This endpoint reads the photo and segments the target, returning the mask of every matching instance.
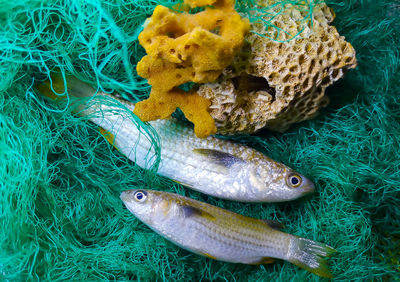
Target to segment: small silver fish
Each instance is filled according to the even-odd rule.
[[[189,251],[218,260],[235,263],[252,264],[272,263],[274,258],[285,260],[322,277],[332,277],[325,258],[337,251],[327,245],[276,230],[282,227],[279,222],[261,220],[240,215],[227,210],[172,193],[149,190],[129,190],[122,192],[120,197],[129,211],[153,230],[168,240]]]
[[[286,166],[271,159],[252,148],[210,136],[204,139],[200,139],[195,136],[193,129],[175,119],[152,121],[151,126],[157,131],[161,144],[161,160],[158,170],[159,174],[200,192],[217,197],[236,201],[249,202],[279,202],[293,200],[310,193],[314,191],[314,184],[304,176]],[[99,93],[89,104],[81,105],[79,114],[89,116],[90,120],[102,128],[101,132],[113,146],[142,168],[149,169],[154,163],[156,153],[150,140],[142,134],[132,119],[131,115],[117,106],[104,103],[104,98],[111,100],[116,104],[116,97],[103,93]],[[70,76],[67,80],[67,89],[69,94],[76,98],[90,97],[96,92],[91,86]],[[64,89],[64,82],[62,78],[55,76],[52,80],[52,87],[62,93]],[[49,80],[37,88],[46,96],[53,96]],[[134,108],[134,104],[121,100],[117,100],[132,112]]]

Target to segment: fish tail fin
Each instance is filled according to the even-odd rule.
[[[70,75],[65,77],[65,80],[61,74],[52,74],[49,79],[40,84],[36,86],[36,89],[40,91],[40,93],[49,98],[53,100],[65,99],[67,95],[64,95],[65,91],[65,86],[67,86],[67,90],[68,94],[76,98],[80,98],[89,97],[93,96],[96,92],[96,90],[88,84],[80,80],[75,77]]]
[[[64,82],[61,76],[62,75],[52,75],[50,79],[47,80],[36,86],[36,89],[43,95],[50,99],[55,101],[59,101],[65,99],[65,95],[62,94],[65,92],[64,86]]]
[[[86,107],[79,101],[85,98],[89,98],[95,95],[96,91],[93,87],[71,75],[65,76],[65,80],[61,74],[52,73],[49,79],[36,86],[36,88],[41,94],[50,99],[56,102],[60,102],[64,100],[68,97],[73,98],[70,107],[73,112],[80,112]]]
[[[327,278],[332,278],[333,276],[330,271],[328,264],[327,258],[334,254],[336,250],[329,246],[322,243],[317,242],[303,238],[297,238],[297,240],[294,240],[290,251],[291,255],[288,261],[319,276]]]

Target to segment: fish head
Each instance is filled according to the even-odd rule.
[[[287,169],[285,175],[284,173],[284,178],[285,182],[283,186],[284,186],[285,195],[290,199],[296,199],[303,196],[313,193],[315,190],[315,186],[313,182],[305,176],[299,173],[294,171],[291,169]]]
[[[253,177],[253,186],[255,186],[261,191],[263,195],[259,201],[278,202],[288,201],[296,199],[314,192],[315,188],[313,182],[303,175],[281,164],[277,164],[275,167],[261,168],[257,172],[255,177]],[[258,184],[254,185],[254,184],[258,182]]]
[[[136,216],[139,219],[150,226],[155,224],[157,220],[158,222],[166,219],[171,213],[170,213],[174,206],[171,200],[166,193],[163,193],[152,190],[136,189],[138,190],[128,190],[121,193],[120,197],[123,202],[130,212]]]

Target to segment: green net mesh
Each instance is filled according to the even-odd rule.
[[[90,280],[107,279],[130,280],[250,280],[283,281],[319,278],[289,263],[280,261],[271,265],[253,266],[232,264],[215,261],[192,254],[168,242],[142,224],[125,209],[119,198],[122,189],[147,188],[175,192],[253,217],[275,219],[285,223],[287,232],[329,244],[339,251],[331,261],[331,268],[337,280],[384,279],[399,277],[400,233],[400,208],[398,202],[400,194],[400,115],[399,28],[399,3],[390,0],[372,1],[334,1],[330,3],[337,15],[336,25],[357,50],[359,67],[328,90],[332,101],[317,119],[299,124],[283,134],[264,131],[254,136],[238,136],[233,139],[251,146],[305,174],[316,182],[318,193],[298,201],[278,204],[244,204],[215,199],[187,189],[150,171],[142,170],[113,148],[98,132],[98,128],[85,118],[74,116],[68,109],[46,102],[32,90],[35,83],[48,77],[55,68],[90,83],[98,90],[109,92],[118,91],[126,100],[139,101],[148,95],[149,85],[135,73],[135,66],[145,53],[136,40],[142,25],[157,4],[174,5],[175,1],[143,0],[31,1],[16,0],[0,2],[0,280]],[[275,8],[254,9],[250,0],[237,2],[238,8],[253,21],[261,20],[261,14],[283,12],[287,3],[303,6],[306,1],[278,1]],[[147,126],[137,121],[147,135],[157,143],[156,134]],[[311,8],[304,18],[305,25],[312,17]]]
[[[286,42],[292,40],[301,34],[306,26],[308,25],[312,26],[312,14],[314,7],[318,4],[325,2],[322,0],[288,0],[284,1],[268,0],[263,0],[259,1],[255,0],[249,0],[245,1],[236,1],[236,9],[245,14],[251,23],[259,23],[265,25],[266,34],[262,34],[255,32],[254,33],[262,37],[279,42]],[[280,26],[273,24],[273,20],[280,15],[287,13],[287,6],[290,5],[294,7],[303,17],[298,24],[300,28],[298,32],[294,34],[290,34],[287,30]],[[286,34],[286,39],[282,40],[282,34]]]

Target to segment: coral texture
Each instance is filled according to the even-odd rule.
[[[134,102],[144,98],[148,86],[131,68],[146,54],[135,38],[142,24],[158,4],[167,5],[172,0],[93,1],[71,0],[55,1],[35,0],[2,1],[0,35],[0,183],[0,281],[265,281],[323,281],[292,264],[283,262],[261,266],[224,263],[190,253],[165,240],[136,219],[123,205],[118,195],[126,189],[147,188],[176,193],[213,204],[247,216],[265,219],[276,219],[286,225],[283,231],[327,243],[339,251],[330,262],[336,281],[361,281],[364,277],[372,281],[396,281],[400,273],[400,134],[400,62],[399,57],[400,35],[400,10],[396,12],[393,0],[367,1],[330,0],[337,14],[335,25],[357,51],[359,67],[329,89],[332,106],[322,121],[313,120],[284,134],[259,133],[255,136],[236,136],[235,140],[259,149],[263,153],[294,168],[314,181],[317,191],[303,200],[279,204],[250,205],[208,197],[149,171],[144,171],[114,149],[98,132],[98,127],[84,118],[79,118],[52,102],[46,102],[32,92],[32,83],[48,79],[48,70],[60,69],[90,83],[101,91],[117,91]],[[146,138],[152,141],[156,153],[162,148],[154,129],[132,115]],[[121,118],[129,114],[120,104],[107,99],[106,104],[121,107]],[[285,4],[304,1],[282,0]],[[255,0],[239,0],[245,4]]]
[[[252,133],[264,127],[282,132],[288,129],[291,124],[312,118],[317,114],[319,109],[327,105],[329,100],[325,93],[326,88],[343,76],[347,69],[356,67],[355,49],[339,35],[335,27],[329,25],[333,20],[335,16],[332,10],[324,4],[316,5],[313,12],[313,22],[302,30],[301,20],[305,16],[296,7],[290,4],[285,5],[286,10],[270,21],[274,24],[287,32],[270,31],[263,24],[253,24],[251,28],[253,32],[247,36],[245,45],[232,64],[223,71],[223,75],[214,83],[203,84],[197,93],[211,101],[211,115],[215,120],[219,133],[225,134],[242,133]],[[274,40],[257,35],[273,36]],[[272,1],[264,1],[264,5],[270,5]],[[295,40],[288,40],[298,33]]]
[[[216,132],[215,122],[208,112],[209,100],[192,91],[188,93],[176,87],[188,82],[202,83],[215,81],[222,72],[232,61],[234,56],[242,46],[245,34],[249,31],[250,24],[247,20],[243,20],[234,9],[234,1],[227,0],[207,1],[196,1],[192,0],[184,2],[191,7],[196,7],[200,4],[213,4],[214,8],[206,8],[205,11],[194,14],[174,12],[163,6],[157,6],[152,16],[147,22],[143,31],[139,36],[139,42],[145,49],[147,54],[137,65],[138,74],[148,80],[152,87],[149,99],[138,103],[135,108],[135,112],[142,121],[168,118],[178,106],[188,119],[194,123],[197,137],[205,137]]]

